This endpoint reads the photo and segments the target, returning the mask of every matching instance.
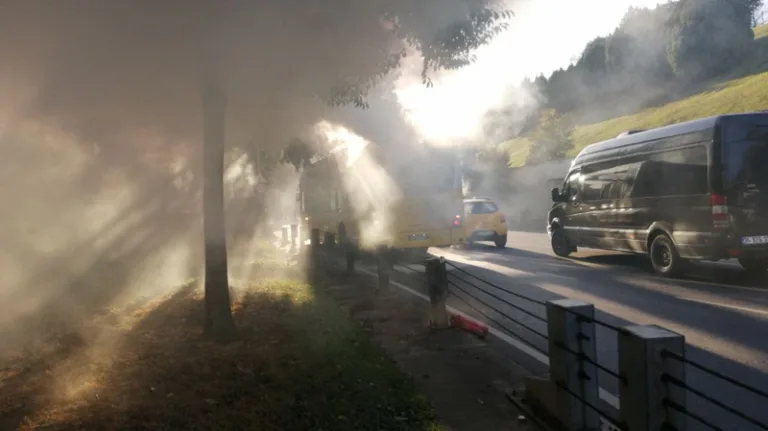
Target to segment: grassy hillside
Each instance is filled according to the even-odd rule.
[[[768,36],[768,24],[764,24],[759,26],[754,29],[756,39],[762,38]]]
[[[574,146],[569,155],[574,156],[587,145],[611,138],[628,129],[647,129],[709,116],[720,114],[768,110],[768,71],[743,77],[728,80],[709,86],[705,91],[665,105],[646,109],[632,115],[612,119],[597,123],[577,126],[574,132]],[[529,141],[524,137],[503,143],[504,147],[510,149],[510,166],[515,167],[524,165],[528,153]],[[768,68],[763,56],[756,56],[749,63],[739,67],[731,76],[744,75],[745,68],[752,70],[764,70]],[[756,40],[768,36],[768,24],[755,28]],[[756,49],[762,47],[762,42]]]

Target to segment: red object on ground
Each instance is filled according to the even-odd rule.
[[[452,315],[450,320],[451,326],[462,329],[471,333],[481,338],[485,338],[488,334],[489,330],[487,326],[483,324],[457,314]]]

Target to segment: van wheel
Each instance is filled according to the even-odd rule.
[[[494,242],[497,248],[505,248],[507,243],[508,238],[507,235],[500,235],[495,238]]]
[[[683,261],[680,257],[672,241],[667,235],[662,234],[656,237],[651,244],[650,255],[651,262],[655,271],[662,276],[669,277],[679,274],[683,265]]]
[[[552,231],[551,240],[551,245],[554,252],[557,256],[562,257],[567,257],[575,250],[570,241],[562,228],[557,228]]]
[[[768,263],[764,260],[748,258],[738,258],[739,263],[745,271],[755,274],[760,274],[765,273],[768,269]]]

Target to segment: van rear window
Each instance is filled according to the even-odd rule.
[[[725,166],[724,181],[727,190],[768,190],[768,126],[752,126],[748,132],[740,136],[743,140],[723,142],[723,161]]]

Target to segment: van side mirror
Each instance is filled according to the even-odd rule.
[[[559,190],[557,187],[551,189],[551,198],[553,202],[559,202],[562,200],[561,197]]]

